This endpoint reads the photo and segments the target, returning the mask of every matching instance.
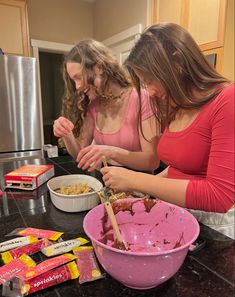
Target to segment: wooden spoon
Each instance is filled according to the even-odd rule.
[[[124,242],[118,226],[116,218],[111,204],[109,200],[109,195],[107,195],[107,186],[106,188],[106,192],[104,189],[103,193],[100,192],[98,193],[102,204],[104,204],[105,208],[111,223],[117,239],[117,248],[124,250],[128,250],[128,248],[126,244]],[[104,166],[107,166],[107,163],[105,157],[103,157],[103,162]],[[112,193],[112,191],[113,190],[109,189],[108,193]]]
[[[110,198],[104,198],[104,196],[102,195],[100,195],[101,202],[104,204],[105,208],[112,226],[117,239],[117,247],[120,249],[126,250],[128,249],[123,241],[122,235],[121,235],[118,224],[117,223],[115,215],[113,211],[113,209],[111,203],[107,200]]]

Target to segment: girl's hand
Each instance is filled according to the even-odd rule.
[[[54,121],[53,129],[55,137],[65,137],[69,135],[72,131],[74,127],[73,123],[69,120],[64,117],[59,117],[58,119]]]
[[[113,166],[107,167],[108,166],[104,167],[100,170],[103,175],[103,180],[106,186],[109,187],[115,191],[115,192],[130,191],[134,190],[132,185],[135,180],[135,174],[136,172],[120,167],[115,167]]]
[[[78,163],[78,167],[83,169],[84,170],[88,169],[89,172],[94,170],[99,166],[102,164],[103,158],[104,156],[107,160],[112,159],[112,155],[113,155],[116,148],[112,147],[113,146],[101,145],[90,145],[80,150],[76,160]]]

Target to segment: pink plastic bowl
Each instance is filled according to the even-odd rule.
[[[171,278],[178,270],[182,264],[187,254],[189,247],[196,239],[199,233],[199,225],[196,219],[189,212],[182,208],[165,202],[149,199],[122,199],[113,203],[113,207],[120,230],[124,240],[128,245],[131,250],[125,251],[112,247],[115,240],[115,236],[103,205],[97,206],[88,212],[84,219],[84,230],[91,240],[98,259],[105,270],[114,278],[126,286],[135,289],[147,289],[155,287]]]

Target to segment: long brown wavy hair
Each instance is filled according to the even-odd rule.
[[[62,115],[72,121],[75,126],[73,132],[76,137],[78,137],[82,128],[84,119],[89,105],[89,98],[85,93],[77,91],[73,80],[71,80],[67,72],[66,67],[66,62],[76,62],[81,64],[82,68],[82,73],[83,79],[86,79],[89,85],[92,85],[95,89],[94,82],[95,77],[94,74],[94,66],[97,65],[103,70],[100,91],[101,89],[101,97],[105,100],[112,100],[112,96],[107,94],[107,86],[109,82],[117,84],[124,88],[130,86],[130,82],[128,79],[126,74],[109,48],[108,48],[98,41],[91,39],[81,40],[65,57],[63,64],[63,78],[65,85],[64,95],[62,99]]]
[[[199,108],[215,97],[224,87],[230,83],[229,80],[220,75],[211,65],[189,33],[185,29],[178,25],[173,23],[160,23],[149,27],[141,34],[135,45],[124,63],[138,92],[140,95],[141,82],[137,73],[147,77],[154,81],[159,80],[166,92],[165,100],[153,100],[157,110],[156,115],[159,121],[164,122],[167,126],[174,119],[176,112],[180,109],[192,109]],[[194,96],[194,91],[207,94],[203,99],[199,99]]]

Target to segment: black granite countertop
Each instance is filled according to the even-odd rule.
[[[206,246],[194,254],[188,254],[182,266],[176,274],[169,280],[160,286],[150,290],[140,291],[127,288],[108,275],[104,278],[90,283],[79,284],[77,280],[69,281],[59,285],[52,287],[31,295],[36,297],[65,297],[69,296],[96,297],[106,296],[119,297],[140,297],[138,296],[159,297],[230,297],[235,296],[235,241],[205,226],[201,226],[201,229],[199,238],[206,240]],[[83,229],[83,219],[87,212],[73,213],[66,213],[59,210],[51,203],[50,196],[46,184],[44,184],[36,190],[19,192],[14,190],[3,191],[3,195],[0,199],[0,242],[7,240],[6,234],[19,227],[35,227],[35,228],[56,230],[65,232],[66,239],[74,238],[80,236],[85,236]],[[1,163],[0,168],[1,188],[4,189],[4,174],[16,168],[26,164],[53,164],[55,167],[55,176],[70,174],[78,174],[85,173],[77,168],[76,164],[69,155],[51,159],[24,160],[7,163]],[[91,175],[101,179],[100,172],[93,172]],[[0,296],[2,296],[1,291],[0,287]]]

